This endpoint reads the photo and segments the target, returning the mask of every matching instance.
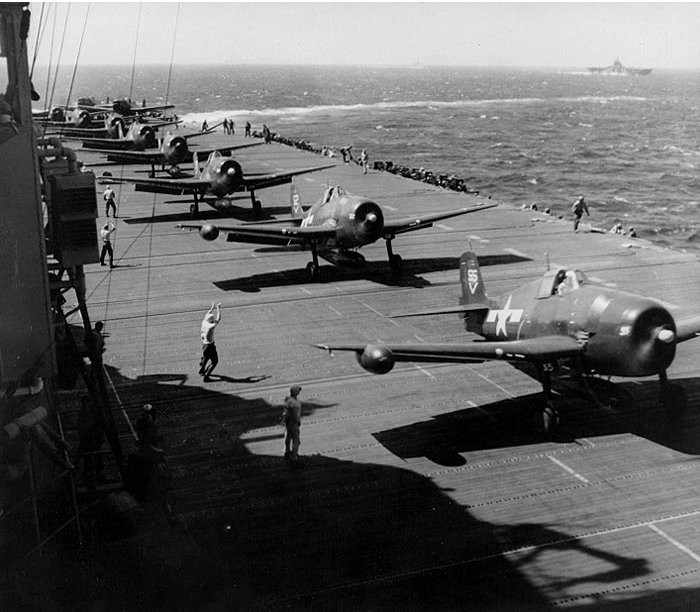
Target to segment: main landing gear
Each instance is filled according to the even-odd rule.
[[[534,431],[537,436],[543,439],[550,439],[559,426],[560,420],[558,412],[554,406],[552,399],[551,377],[554,369],[554,364],[549,362],[537,365],[539,377],[543,388],[543,394],[544,404],[542,408],[536,410],[533,416],[533,421]]]
[[[190,205],[189,211],[190,213],[190,218],[194,220],[198,217],[199,213],[199,208],[200,196],[197,192],[193,192],[194,203]]]
[[[394,254],[392,248],[392,244],[393,236],[388,236],[386,239],[386,244],[388,259],[392,274],[395,277],[399,277],[401,274],[403,265],[403,261],[400,255]]]
[[[307,264],[306,269],[310,277],[313,282],[318,282],[320,277],[320,268],[318,258],[317,250],[315,242],[311,241],[310,243],[310,247],[313,260]]]
[[[262,205],[260,200],[256,199],[255,194],[255,190],[251,188],[250,193],[252,206],[255,217],[260,217],[262,213]]]

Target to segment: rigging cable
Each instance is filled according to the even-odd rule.
[[[37,28],[37,36],[35,41],[34,50],[31,66],[29,74],[30,81],[32,80],[35,65],[37,58],[38,52],[44,32],[45,32],[46,20],[44,20],[44,15],[45,5],[46,4],[42,3],[39,18],[39,22]],[[50,11],[50,4],[49,9]]]
[[[144,318],[144,332],[143,336],[144,340],[143,348],[142,375],[146,375],[146,365],[148,342],[148,320],[150,301],[150,290],[151,266],[153,243],[153,232],[156,208],[156,194],[153,193],[152,203],[151,220],[149,227],[148,263],[146,285],[146,312]],[[176,39],[180,10],[180,2],[177,6],[172,42],[165,96],[165,105],[168,103]]]
[[[76,75],[81,51],[86,29],[89,13],[90,13],[91,3],[88,3],[86,11],[84,18],[83,26],[80,39],[72,74],[70,82],[69,90],[66,101],[66,105],[68,105],[71,97]]]
[[[57,15],[57,8],[52,4],[49,10],[53,9],[53,25],[51,31],[51,40],[49,50],[49,56],[47,65],[46,80],[46,88],[44,94],[44,107],[50,111],[50,106],[48,97],[49,95],[49,89],[51,81],[51,73],[55,39]],[[42,136],[46,131],[46,126],[43,126],[42,131]]]
[[[69,2],[66,11],[64,25],[59,48],[58,56],[56,60],[56,67],[53,78],[53,82],[51,92],[49,99],[49,109],[53,101],[54,96],[57,82],[57,78],[64,44],[65,40],[68,21],[71,6]]]
[[[133,56],[132,65],[131,79],[129,93],[129,100],[132,101],[135,69],[136,62],[136,58],[138,43],[140,27],[141,16],[142,8],[142,3],[139,3],[139,9],[137,19],[137,23],[135,40],[134,45],[134,52]]]

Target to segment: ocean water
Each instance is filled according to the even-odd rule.
[[[336,148],[352,143],[354,152],[366,147],[371,161],[381,160],[463,177],[468,186],[516,206],[536,204],[540,210],[550,207],[555,214],[569,215],[570,203],[583,193],[591,210],[591,224],[608,229],[619,219],[625,227],[634,226],[639,235],[659,244],[700,253],[700,71],[655,71],[647,77],[592,75],[585,70],[431,67],[219,66],[173,66],[169,80],[166,66],[123,66],[82,66],[70,91],[70,70],[59,76],[52,102],[53,106],[81,96],[146,98],[148,104],[175,103],[178,116],[194,124],[232,118],[240,130],[247,119],[256,127],[267,124],[274,133]],[[37,70],[35,88],[48,100],[46,75]]]

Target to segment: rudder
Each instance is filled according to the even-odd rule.
[[[460,281],[462,289],[462,294],[460,298],[460,304],[469,308],[462,314],[465,320],[465,330],[479,334],[482,334],[483,323],[489,308],[488,299],[476,254],[472,251],[467,251],[460,257]]]
[[[290,185],[290,194],[291,216],[294,219],[302,218],[304,216],[304,212],[302,204],[300,195],[298,192],[296,184],[293,181]]]
[[[479,266],[476,254],[472,251],[468,251],[463,253],[460,259],[460,281],[462,289],[462,295],[460,299],[460,304],[467,305],[474,305],[478,307],[488,308],[488,299]]]

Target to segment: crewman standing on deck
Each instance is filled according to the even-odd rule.
[[[300,442],[300,432],[302,405],[298,397],[302,387],[298,385],[294,385],[290,387],[290,395],[285,398],[282,419],[284,425],[286,430],[285,443],[285,451],[284,458],[292,462],[297,462],[299,458],[298,453]]]
[[[574,225],[574,232],[578,232],[579,224],[584,212],[590,217],[590,214],[586,203],[583,195],[579,195],[577,199],[572,206],[572,212],[575,216]]]
[[[203,347],[203,353],[200,362],[199,374],[203,376],[203,380],[207,382],[211,381],[210,375],[218,363],[218,355],[214,339],[214,331],[221,318],[220,307],[220,303],[215,306],[212,301],[212,306],[205,314],[201,324],[200,337]],[[216,314],[213,313],[216,307]]]

